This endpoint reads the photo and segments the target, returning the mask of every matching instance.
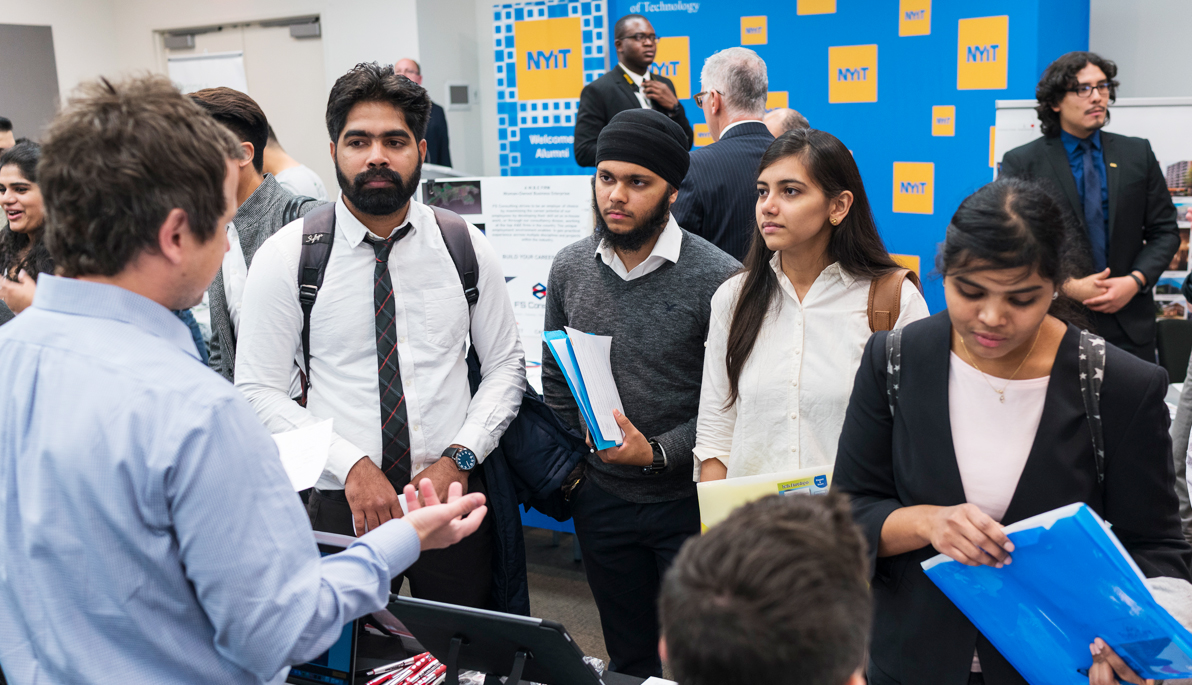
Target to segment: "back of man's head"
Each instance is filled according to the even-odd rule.
[[[732,47],[714,54],[706,60],[701,72],[701,84],[704,91],[717,91],[723,96],[728,116],[753,116],[760,119],[764,114],[768,91],[768,80],[766,63],[753,50],[740,47]]]
[[[0,116],[0,132],[10,132],[13,130],[13,126],[11,120],[5,117]]]
[[[225,87],[203,89],[190,94],[191,98],[220,123],[228,128],[240,141],[253,144],[253,166],[257,173],[262,173],[264,150],[268,142],[270,126],[264,112],[255,101],[245,93]]]
[[[794,109],[784,108],[779,108],[766,113],[763,120],[775,138],[789,131],[799,129],[810,129],[809,121],[800,113]]]
[[[679,685],[755,685],[759,683],[782,683],[790,685],[844,685],[863,667],[871,621],[871,598],[869,592],[865,542],[853,522],[847,500],[839,495],[771,497],[743,506],[702,536],[686,543],[664,580],[660,598],[660,615],[667,659]]]
[[[115,276],[143,251],[159,251],[159,229],[175,207],[186,213],[190,232],[201,241],[211,240],[226,209],[225,184],[228,160],[242,158],[241,148],[233,136],[162,76],[142,76],[113,84],[105,79],[81,84],[45,132],[38,180],[46,203],[46,245],[64,276]]]

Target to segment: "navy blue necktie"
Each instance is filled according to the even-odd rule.
[[[407,414],[398,360],[393,286],[387,262],[393,245],[411,232],[410,225],[397,230],[387,241],[371,240],[376,259],[374,290],[375,317],[383,446],[381,468],[397,492],[401,492],[404,485],[410,482],[411,472],[410,445]]]
[[[1101,273],[1107,266],[1107,233],[1102,204],[1101,176],[1093,157],[1092,137],[1080,141],[1079,145],[1083,154],[1083,210],[1094,263],[1095,271]]]

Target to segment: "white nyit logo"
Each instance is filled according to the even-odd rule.
[[[629,9],[630,13],[661,12],[679,12],[696,13],[699,11],[700,3],[688,2],[651,2],[643,1],[631,5]]]

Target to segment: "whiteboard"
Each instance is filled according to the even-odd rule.
[[[243,51],[233,51],[189,56],[173,57],[168,58],[168,72],[170,80],[185,94],[212,87],[227,87],[244,93],[248,93],[243,55]]]
[[[1110,123],[1105,126],[1106,131],[1148,139],[1164,174],[1169,164],[1192,159],[1192,97],[1167,97],[1163,98],[1119,98],[1110,108]],[[998,165],[1006,152],[1042,136],[1034,106],[1038,103],[1034,100],[998,100],[996,104],[994,147],[994,159]]]

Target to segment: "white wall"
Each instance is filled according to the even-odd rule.
[[[60,93],[65,96],[81,81],[119,70],[119,61],[114,36],[117,30],[112,0],[0,0],[0,22],[14,24],[48,25],[52,28],[57,73]]]
[[[449,131],[451,156],[454,168],[468,175],[485,175],[484,142],[482,135],[482,109],[488,104],[483,100],[473,103],[469,111],[453,111],[447,109],[446,82],[467,83],[474,89],[481,85],[484,75],[479,69],[477,35],[476,0],[417,0],[417,10],[419,33],[420,63],[424,86],[434,101],[445,108]],[[390,55],[391,62],[409,55],[405,54]]]
[[[490,176],[500,175],[499,156],[498,123],[495,74],[492,8],[495,3],[491,0],[474,0],[475,6],[476,34],[478,38],[478,60],[480,84],[481,126],[481,135],[483,143],[484,167],[484,175]]]
[[[1192,0],[1090,0],[1090,50],[1116,62],[1119,68],[1117,79],[1122,83],[1117,93],[1122,97],[1163,97],[1192,96],[1192,79],[1187,75],[1188,56],[1190,43],[1189,32],[1192,27]]]

